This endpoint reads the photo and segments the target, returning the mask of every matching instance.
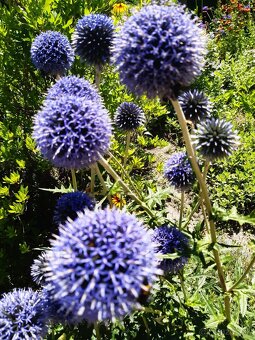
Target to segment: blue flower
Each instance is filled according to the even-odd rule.
[[[52,31],[47,31],[38,35],[33,42],[31,48],[31,55],[32,61],[36,68],[47,74],[55,76],[64,74],[71,67],[74,60],[74,52],[68,40],[65,36],[58,32]]]
[[[87,99],[94,101],[101,102],[101,98],[96,88],[89,82],[84,79],[80,78],[76,76],[68,76],[62,78],[55,83],[48,91],[46,99],[49,100],[53,99],[57,99],[60,97],[58,96],[67,95],[72,95],[80,97],[84,97]]]
[[[43,272],[44,272],[43,269],[45,265],[46,261],[47,252],[42,252],[37,259],[34,260],[32,265],[31,268],[31,275],[33,279],[33,281],[39,285],[41,285],[45,283],[45,278]]]
[[[200,121],[205,119],[206,117],[207,119],[210,114],[211,106],[207,98],[204,93],[195,89],[196,90],[190,90],[183,93],[178,97],[179,102],[182,108],[184,114],[187,120],[189,120],[195,124]]]
[[[67,193],[63,195],[58,199],[54,213],[54,222],[57,224],[62,224],[66,221],[68,217],[74,220],[77,216],[78,211],[82,211],[86,208],[93,210],[95,207],[95,201],[91,199],[88,195],[82,192],[76,191],[77,192],[73,192]]]
[[[155,5],[143,7],[139,12],[128,19],[114,41],[113,46],[113,60],[120,74],[120,78],[130,91],[139,96],[146,93],[149,98],[153,98],[157,96],[175,99],[180,89],[189,86],[202,69],[205,50],[205,35],[188,13],[184,11],[183,7],[172,4],[168,7]]]
[[[67,318],[74,323],[86,320],[90,322],[101,320],[113,320],[129,313],[135,308],[139,306],[138,300],[141,290],[148,290],[155,280],[158,273],[156,256],[150,234],[137,219],[134,215],[115,209],[100,210],[79,212],[78,217],[74,221],[68,220],[65,225],[60,225],[59,234],[51,243],[52,247],[47,256],[47,265],[45,269],[46,280],[50,287],[50,294],[67,314]]]
[[[183,266],[187,263],[188,259],[187,255],[189,247],[189,241],[187,237],[180,231],[177,228],[166,225],[162,225],[154,230],[153,239],[157,246],[156,249],[157,252],[164,255],[177,253],[178,258],[172,259],[162,259],[160,263],[160,268],[165,271],[163,272],[175,274],[176,273],[183,268]]]
[[[144,123],[145,119],[144,113],[140,107],[135,104],[131,102],[123,102],[117,109],[114,119],[115,125],[120,129],[129,131],[134,130]]]
[[[207,160],[211,161],[224,158],[228,156],[238,147],[239,143],[239,138],[237,134],[233,129],[232,124],[222,119],[211,118],[201,122],[202,123],[197,124],[197,128],[192,136],[193,143],[197,151]]]
[[[77,24],[72,39],[72,45],[74,49],[76,54],[89,64],[96,65],[101,65],[109,61],[110,57],[110,49],[112,45],[113,34],[114,32],[114,27],[112,19],[102,14],[90,14],[80,19]]]
[[[29,339],[39,339],[47,333],[46,318],[47,318],[48,302],[43,293],[39,291],[34,291],[30,289],[16,289],[6,294],[4,294],[0,301],[0,336],[1,340],[7,340],[14,339],[12,340]]]
[[[99,103],[88,100],[82,97],[80,98],[76,96],[67,95],[61,96],[55,100],[47,100],[40,112],[35,116],[34,123],[34,130],[33,135],[38,146],[43,156],[51,161],[54,166],[61,167],[79,169],[90,166],[94,163],[99,160],[100,156],[108,150],[110,144],[111,130],[111,123],[107,112]]]
[[[192,185],[195,179],[195,178],[190,162],[186,153],[184,152],[179,152],[174,154],[169,158],[165,164],[164,169],[164,176],[169,180],[170,184],[179,189],[184,190]]]

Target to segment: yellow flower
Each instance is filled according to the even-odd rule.
[[[116,193],[112,198],[112,202],[116,207],[121,208],[126,204],[126,201],[120,194]]]
[[[112,13],[115,15],[119,15],[123,13],[127,10],[128,6],[126,4],[122,3],[117,3],[113,5]]]

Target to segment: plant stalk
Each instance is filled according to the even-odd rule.
[[[91,194],[94,194],[95,184],[95,176],[96,172],[94,164],[91,166],[91,177],[90,186],[90,190]]]
[[[125,168],[127,160],[128,156],[128,153],[130,144],[131,136],[131,131],[127,131],[126,138],[126,145],[124,159],[123,164]]]
[[[152,211],[143,203],[130,189],[122,180],[119,176],[104,158],[101,156],[99,160],[99,162],[109,174],[113,177],[115,181],[119,181],[118,182],[127,193],[142,207],[144,211],[146,211],[149,216],[154,219],[154,215]]]
[[[97,89],[99,89],[101,77],[102,67],[100,65],[96,65],[95,67],[95,71],[94,84],[96,85]]]
[[[182,225],[183,214],[184,206],[184,190],[181,190],[181,204],[180,209],[179,224],[179,228],[181,231]]]
[[[211,240],[212,244],[216,244],[217,240],[216,231],[215,225],[212,216],[212,206],[210,201],[209,196],[208,190],[204,179],[198,164],[194,150],[192,144],[185,117],[181,107],[178,101],[170,99],[177,114],[178,119],[182,132],[187,152],[189,158],[194,172],[198,180],[201,191],[201,195],[204,201],[205,206],[207,211],[209,221],[210,231]],[[218,250],[213,247],[213,253],[216,265],[221,286],[224,293],[227,291],[226,282]],[[229,301],[225,301],[225,312],[228,323],[231,320],[230,315],[230,305]]]
[[[73,169],[71,169],[72,184],[74,190],[77,191],[78,190],[76,177],[75,170]]]

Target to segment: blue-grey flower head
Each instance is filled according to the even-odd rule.
[[[55,167],[64,167],[70,169],[79,169],[90,166],[94,163],[108,150],[110,144],[111,130],[111,123],[107,112],[99,103],[91,101],[81,97],[68,95],[62,96],[55,100],[50,100],[46,101],[40,112],[35,116],[34,123],[34,129],[33,136],[43,156],[52,162]]]
[[[207,160],[211,161],[224,158],[228,156],[238,147],[239,143],[239,138],[231,123],[223,119],[212,118],[201,122],[202,123],[197,124],[197,128],[192,136],[193,143],[197,151]]]
[[[80,97],[83,97],[92,101],[94,101],[101,102],[101,98],[96,88],[88,81],[79,77],[75,76],[68,76],[62,78],[55,83],[48,91],[46,99],[48,100],[55,99],[56,99],[63,95],[72,95]]]
[[[95,207],[95,201],[92,199],[86,194],[82,192],[78,191],[74,192],[67,193],[61,196],[58,200],[55,208],[54,215],[54,222],[59,225],[60,224],[64,224],[68,217],[72,219],[73,221],[77,216],[78,211],[82,211],[86,208],[93,210]]]
[[[114,27],[112,19],[107,16],[103,14],[90,14],[80,19],[77,24],[72,38],[72,45],[77,55],[80,56],[81,60],[85,61],[89,64],[96,65],[100,65],[104,64],[109,61],[110,57],[110,49],[112,45],[113,35],[114,31]]]
[[[46,320],[47,316],[47,306],[48,302],[42,292],[33,290],[29,288],[30,289],[15,289],[8,293],[3,295],[0,301],[0,336],[1,340],[41,339],[47,332]]]
[[[44,267],[46,262],[47,252],[43,251],[33,262],[33,263],[31,266],[31,274],[33,281],[39,285],[43,285],[45,283],[44,272]]]
[[[117,109],[114,118],[115,125],[120,129],[123,130],[130,131],[134,130],[144,123],[145,119],[145,116],[143,111],[140,107],[135,104],[131,102],[123,102]]]
[[[157,260],[150,234],[136,217],[120,210],[114,209],[97,210],[91,211],[87,209],[78,213],[78,217],[74,221],[68,220],[65,225],[60,225],[58,237],[51,241],[52,249],[47,256],[46,280],[51,287],[50,294],[57,301],[63,310],[68,312],[73,323],[85,320],[92,322],[103,320],[113,320],[130,313],[132,309],[139,306],[138,300],[140,291],[146,288],[144,284],[151,287],[159,271],[157,267]]]
[[[211,105],[208,99],[204,93],[195,89],[196,90],[190,90],[183,93],[178,97],[179,102],[181,106],[186,119],[189,120],[195,124],[200,121],[204,120],[205,119],[210,115]]]
[[[113,47],[113,60],[120,74],[121,81],[127,86],[130,91],[139,96],[145,93],[150,99],[158,96],[162,98],[165,97],[175,99],[180,89],[189,86],[202,69],[205,50],[205,35],[188,13],[184,11],[183,7],[174,4],[170,6],[161,6],[153,5],[142,8],[140,12],[136,13],[127,20],[123,27],[114,40]]]
[[[184,152],[179,152],[171,155],[171,156],[166,162],[164,168],[164,175],[168,180],[174,187],[179,189],[184,190],[188,188],[194,183],[195,177],[190,162],[186,153]]]
[[[38,35],[33,42],[31,48],[31,58],[34,65],[38,69],[46,74],[55,76],[58,75],[63,75],[71,67],[74,60],[74,52],[66,36],[58,32],[52,31],[47,31]]]
[[[157,246],[156,251],[160,254],[164,255],[177,253],[177,257],[179,254],[179,257],[172,259],[171,258],[167,259],[162,259],[160,263],[160,268],[165,271],[163,272],[175,274],[176,273],[183,268],[183,266],[187,263],[188,259],[187,255],[189,247],[189,239],[180,231],[177,228],[166,225],[162,225],[154,230],[153,239]]]

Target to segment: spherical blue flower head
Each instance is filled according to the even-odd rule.
[[[48,100],[55,99],[59,98],[59,96],[66,95],[72,95],[80,97],[84,97],[87,99],[101,103],[101,98],[97,90],[92,84],[84,79],[80,78],[76,76],[68,76],[62,78],[55,83],[48,91],[46,99]]]
[[[189,85],[200,72],[203,65],[203,57],[205,53],[205,38],[203,32],[196,24],[189,14],[184,11],[183,7],[175,5],[167,6],[161,6],[154,5],[145,7],[139,12],[128,19],[119,33],[114,40],[113,47],[113,60],[117,67],[122,81],[128,88],[132,92],[137,95],[147,94],[148,98],[153,98],[157,96],[175,99],[180,89]]]
[[[189,246],[189,241],[187,237],[180,231],[177,228],[166,225],[162,225],[154,230],[153,239],[157,246],[156,250],[160,254],[164,254],[162,255],[177,253],[181,256],[174,259],[162,259],[160,263],[160,268],[166,272],[174,274],[181,270],[188,260],[187,253]]]
[[[211,105],[208,100],[208,99],[202,91],[199,91],[195,89],[196,90],[190,90],[183,93],[178,97],[179,102],[182,108],[184,114],[187,120],[189,120],[195,124],[200,121],[204,120],[205,119],[210,115]]]
[[[119,129],[123,130],[130,131],[134,130],[144,123],[145,119],[145,117],[144,113],[140,107],[135,104],[131,102],[123,102],[117,109],[114,119],[115,124]]]
[[[47,74],[55,76],[58,75],[63,75],[71,67],[74,60],[74,52],[67,38],[62,34],[58,32],[52,31],[47,31],[38,35],[33,42],[31,48],[31,55],[32,61],[36,68],[42,71]]]
[[[29,339],[39,339],[45,335],[47,331],[46,323],[47,307],[48,302],[42,292],[33,290],[29,288],[30,289],[16,289],[6,294],[5,293],[0,301],[0,338],[3,340],[7,340],[14,339],[12,340]]]
[[[197,124],[197,128],[192,136],[193,143],[197,151],[207,160],[211,161],[224,158],[228,156],[238,147],[239,143],[239,138],[237,134],[233,129],[232,124],[222,119],[211,118],[201,122],[202,123]]]
[[[86,16],[85,16],[79,20],[75,29],[72,40],[72,45],[74,49],[76,54],[81,57],[81,59],[92,65],[101,65],[109,61],[110,57],[110,49],[112,45],[113,35],[114,31],[114,27],[112,19],[102,14],[91,14]]]
[[[116,209],[94,210],[86,210],[82,213],[78,212],[78,217],[73,221],[68,220],[65,225],[60,225],[59,234],[56,239],[51,241],[52,250],[47,257],[46,280],[51,287],[51,295],[68,314],[67,317],[74,323],[86,320],[90,322],[101,320],[113,320],[121,317],[130,312],[134,308],[139,306],[137,300],[142,289],[146,289],[144,281],[148,287],[152,285],[158,273],[156,256],[150,234],[137,219],[134,215]]]
[[[54,215],[54,222],[57,224],[64,224],[68,217],[72,219],[73,221],[77,216],[78,211],[82,211],[86,208],[93,210],[95,207],[95,201],[91,199],[88,195],[82,192],[76,191],[77,192],[73,192],[67,193],[61,196],[58,200],[55,208]]]
[[[47,252],[42,252],[37,259],[35,259],[31,267],[31,275],[33,279],[33,281],[37,283],[39,285],[41,285],[45,283],[44,273],[43,269],[45,265],[46,261]]]
[[[99,160],[101,154],[104,154],[108,149],[110,144],[111,130],[111,123],[107,112],[99,103],[75,96],[67,96],[60,96],[59,99],[46,101],[41,111],[36,116],[34,120],[34,130],[33,135],[38,146],[43,156],[51,161],[55,167],[59,167],[79,169],[90,166],[94,163]]]
[[[164,169],[164,176],[167,178],[171,185],[178,189],[184,190],[190,187],[193,183],[195,179],[195,178],[190,162],[186,153],[184,152],[179,152],[174,154],[169,158],[165,164]]]

